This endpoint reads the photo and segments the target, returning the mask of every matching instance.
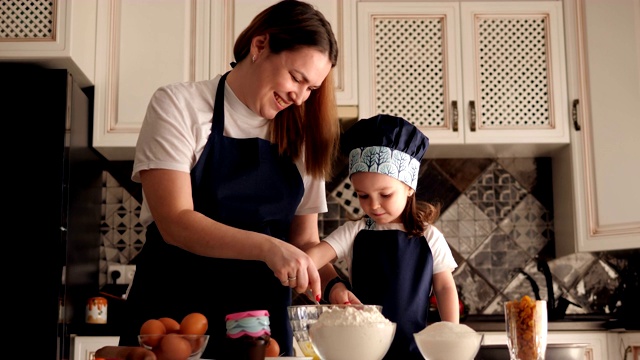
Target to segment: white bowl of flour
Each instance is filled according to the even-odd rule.
[[[348,306],[336,306],[322,312],[317,321],[309,327],[309,334],[314,349],[322,360],[379,360],[383,358],[390,346],[395,334],[396,324],[388,320],[382,315],[380,306],[368,305],[352,305]]]
[[[417,345],[421,353],[426,360],[473,360],[481,345],[484,334],[478,333],[467,325],[442,321],[431,324],[421,331],[413,335]]]

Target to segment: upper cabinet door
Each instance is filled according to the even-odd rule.
[[[359,105],[360,118],[366,118],[383,113],[402,117],[419,127],[430,139],[431,143],[452,144],[464,144],[464,119],[460,111],[463,101],[459,13],[460,7],[458,3],[396,2],[359,2],[358,7]]]
[[[187,0],[154,2],[133,0],[99,0],[98,5],[98,18],[96,48],[96,79],[94,113],[93,146],[109,160],[124,160],[133,159],[139,131],[151,96],[158,87],[171,83],[195,79],[203,73],[197,46],[204,35],[203,16],[207,14],[194,8],[200,2]]]
[[[465,110],[466,124],[465,143],[548,143],[565,144],[569,142],[564,33],[562,11],[562,3],[558,1],[530,1],[526,2],[461,2],[462,43]]]
[[[569,70],[569,93],[573,109],[573,121],[571,135],[571,147],[554,164],[554,201],[556,224],[556,253],[560,255],[575,252],[585,252],[640,248],[640,191],[637,186],[640,175],[640,142],[637,137],[640,132],[640,0],[565,0],[566,28]]]
[[[427,153],[428,157],[475,156],[501,156],[534,155],[569,143],[562,5],[556,1],[537,2],[358,2],[359,100],[361,118],[383,113],[400,116],[418,126],[430,139],[433,146]]]
[[[356,35],[356,0],[305,0],[314,6],[324,15],[331,25],[332,29],[337,40],[339,50],[338,63],[334,69],[334,82],[336,90],[336,100],[339,105],[357,105],[357,60]],[[226,65],[233,60],[232,48],[236,38],[240,33],[258,13],[279,0],[265,0],[261,1],[251,0],[232,0],[230,10],[234,21],[232,27],[233,31],[227,38],[228,43],[225,53]]]

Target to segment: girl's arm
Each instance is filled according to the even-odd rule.
[[[324,241],[320,241],[319,243],[312,247],[306,250],[307,255],[309,255],[318,269],[322,268],[325,265],[334,261],[337,255],[333,247]]]
[[[452,273],[448,271],[443,271],[433,275],[433,288],[437,300],[439,315],[440,313],[441,320],[459,324],[459,299],[454,279]]]

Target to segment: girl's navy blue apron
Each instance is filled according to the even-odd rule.
[[[396,333],[391,346],[384,358],[388,360],[423,360],[412,335],[426,328],[433,271],[433,257],[429,246],[424,236],[413,237],[401,230],[372,230],[364,229],[358,233],[354,242],[351,276],[353,292],[363,304],[381,305],[383,316],[397,324]]]
[[[287,308],[291,303],[291,289],[283,286],[264,262],[243,260],[214,258],[199,256],[164,242],[154,222],[147,229],[145,244],[137,258],[137,269],[133,284],[127,299],[128,315],[123,324],[120,345],[138,345],[136,337],[143,322],[151,318],[170,317],[179,322],[189,313],[200,312],[207,317],[209,324],[207,333],[211,336],[202,358],[217,359],[221,356],[226,335],[225,316],[231,313],[253,310],[269,310],[272,336],[277,340],[285,356],[293,356],[292,332],[288,319]],[[238,139],[224,137],[224,94],[226,74],[221,77],[217,88],[213,113],[212,130],[203,152],[191,173],[192,190],[195,210],[217,221],[233,227],[269,235],[287,242],[291,223],[304,191],[303,183],[298,169],[289,157],[279,155],[276,146],[265,140],[256,138]]]

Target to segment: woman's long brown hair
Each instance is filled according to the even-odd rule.
[[[291,106],[279,112],[271,123],[271,141],[278,145],[279,152],[289,156],[296,160],[304,155],[306,172],[313,177],[329,179],[332,175],[332,165],[337,155],[340,131],[333,79],[333,70],[331,70],[319,88],[312,91],[310,97],[300,106]],[[322,13],[306,2],[295,0],[283,0],[269,7],[258,14],[239,36],[234,45],[234,56],[237,62],[241,61],[249,55],[252,39],[257,36],[268,35],[268,45],[271,52],[276,54],[286,51],[291,51],[310,46],[327,54],[332,64],[332,69],[336,66],[338,54],[337,41],[329,23]]]

